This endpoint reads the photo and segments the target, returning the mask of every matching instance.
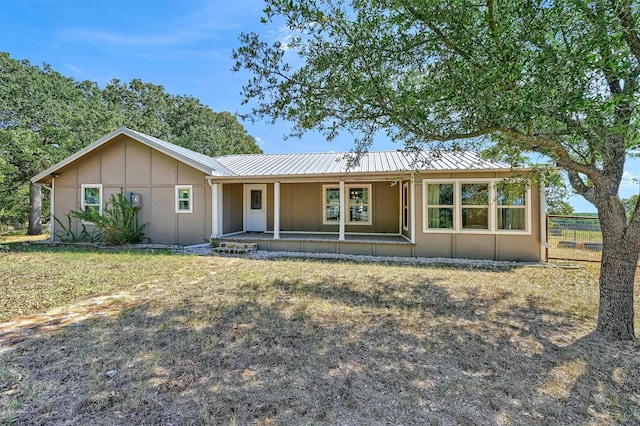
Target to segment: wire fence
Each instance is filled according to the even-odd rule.
[[[552,259],[569,260],[590,261],[599,262],[601,259],[602,247],[602,234],[598,217],[547,215],[547,240],[551,247],[547,249],[547,258]]]

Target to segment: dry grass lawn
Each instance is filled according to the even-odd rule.
[[[427,425],[640,424],[640,343],[608,343],[592,332],[597,308],[597,265],[576,269],[517,267],[494,269],[421,267],[295,260],[273,261],[128,252],[116,253],[83,249],[65,250],[12,244],[9,251],[0,254],[0,321],[77,301],[93,295],[127,292],[144,302],[117,315],[95,319],[45,335],[33,335],[0,356],[0,424],[260,424],[414,424]]]

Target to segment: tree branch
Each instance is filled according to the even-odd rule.
[[[540,148],[543,148],[556,155],[558,164],[562,167],[588,176],[593,181],[601,181],[600,174],[598,170],[593,166],[580,163],[573,160],[567,151],[560,142],[538,135],[531,136],[514,129],[504,128],[499,128],[498,131],[519,141],[524,142],[529,150],[537,152],[546,153]]]
[[[612,0],[612,4],[615,9],[618,18],[623,29],[623,37],[631,52],[635,57],[638,62],[640,62],[640,38],[633,19],[631,3],[632,2]]]
[[[469,61],[476,69],[480,69],[483,67],[473,59],[474,58],[441,31],[425,14],[421,13],[414,7],[409,4],[406,0],[402,0],[402,3],[406,9],[415,19],[425,24],[442,42],[445,46],[463,58]]]
[[[590,202],[596,206],[596,199],[594,190],[586,184],[576,171],[571,170],[567,170],[570,183],[573,188],[581,195]]]
[[[505,53],[500,41],[498,33],[497,23],[495,17],[494,4],[494,0],[487,0],[486,4],[487,6],[487,19],[492,38],[501,55],[503,60],[506,61]]]

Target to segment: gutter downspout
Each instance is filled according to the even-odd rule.
[[[540,261],[546,261],[546,249],[552,248],[547,239],[547,232],[546,209],[546,204],[545,187],[544,182],[540,182],[539,186],[540,204],[540,211],[539,215],[540,227],[540,240],[541,244]]]
[[[42,187],[50,191],[50,219],[49,223],[50,237],[50,243],[54,243],[55,229],[55,220],[54,216],[55,206],[55,197],[54,193],[55,183],[55,177],[52,177],[51,186],[43,185]]]

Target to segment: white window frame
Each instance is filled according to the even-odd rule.
[[[84,213],[86,206],[96,206],[96,204],[87,204],[85,197],[85,188],[97,188],[99,192],[99,197],[98,210],[100,215],[102,215],[103,209],[103,184],[81,184],[81,208]],[[92,223],[90,222],[83,222],[84,223]]]
[[[497,201],[497,194],[496,187],[498,183],[509,182],[509,178],[464,178],[460,179],[422,179],[422,207],[423,233],[449,233],[472,234],[493,234],[516,235],[531,235],[532,229],[532,224],[531,185],[527,185],[525,192],[525,205],[521,207],[519,206],[498,206]],[[489,229],[474,229],[462,228],[462,214],[461,185],[464,183],[476,183],[489,185],[489,200],[488,225]],[[427,184],[451,184],[454,183],[454,216],[453,220],[454,224],[453,228],[428,228],[428,207],[439,207],[437,206],[428,206],[427,201]],[[525,230],[516,230],[498,229],[498,208],[525,208]],[[473,206],[465,205],[465,207],[475,207]],[[529,183],[526,179],[524,183]]]
[[[514,233],[523,232],[530,228],[531,215],[530,200],[530,189],[528,184],[524,196],[524,205],[502,205],[498,204],[497,199],[497,187],[500,182],[500,180],[494,184],[496,209],[495,210],[495,227],[496,231],[503,233]],[[498,212],[505,209],[525,209],[524,217],[525,225],[525,230],[513,229],[499,229],[498,226],[499,216]]]
[[[322,206],[322,215],[323,225],[339,225],[340,221],[340,215],[338,210],[338,219],[334,221],[335,220],[327,220],[327,207],[331,205],[336,205],[334,204],[327,204],[327,200],[326,193],[328,189],[335,189],[339,190],[339,185],[322,185],[322,195],[323,199]],[[339,199],[337,206],[340,210],[342,207]]]
[[[373,201],[372,184],[345,184],[345,199],[341,201],[338,205],[340,209],[344,209],[345,213],[345,224],[350,225],[372,225],[372,209]],[[367,202],[368,221],[353,221],[349,220],[350,204],[350,190],[353,188],[366,188],[368,192],[368,204]],[[323,185],[322,195],[323,199],[322,206],[322,213],[323,225],[339,225],[340,221],[328,221],[326,215],[327,204],[326,195],[326,191],[329,189],[339,189],[339,185],[326,184],[328,185]]]
[[[194,194],[193,193],[193,185],[175,185],[175,212],[179,214],[186,213],[193,213]],[[179,194],[180,190],[185,190],[185,189],[189,191],[189,209],[180,209],[180,202],[186,199],[179,198]]]
[[[346,184],[345,187],[345,198],[344,202],[345,206],[345,223],[349,225],[372,225],[372,201],[373,197],[372,190],[372,184]],[[368,219],[369,220],[365,222],[361,221],[353,221],[349,220],[350,214],[349,214],[351,205],[350,204],[350,190],[353,188],[366,188],[368,192],[368,201],[366,205],[367,209]]]
[[[423,232],[430,232],[447,233],[454,232],[457,228],[457,224],[460,211],[458,211],[456,200],[460,199],[459,192],[460,188],[456,180],[444,180],[440,179],[434,180],[425,180],[423,182],[423,199],[422,203],[423,207]],[[453,205],[431,205],[427,204],[428,196],[428,184],[453,184]],[[428,228],[428,208],[434,208],[453,208],[453,228]]]
[[[401,189],[401,221],[403,230],[408,231],[409,229],[410,216],[409,199],[409,182],[403,182]],[[404,222],[406,217],[406,223]]]
[[[459,229],[462,230],[471,232],[488,231],[492,230],[492,218],[493,211],[492,206],[492,202],[495,198],[495,193],[491,191],[494,186],[494,182],[490,180],[479,179],[479,180],[458,181],[459,191],[458,190],[459,197]],[[462,185],[486,185],[488,190],[487,193],[487,204],[462,204]],[[471,209],[487,209],[487,224],[486,228],[464,228],[462,223],[463,215],[462,213],[464,208]],[[456,200],[454,197],[454,205],[456,204]]]

